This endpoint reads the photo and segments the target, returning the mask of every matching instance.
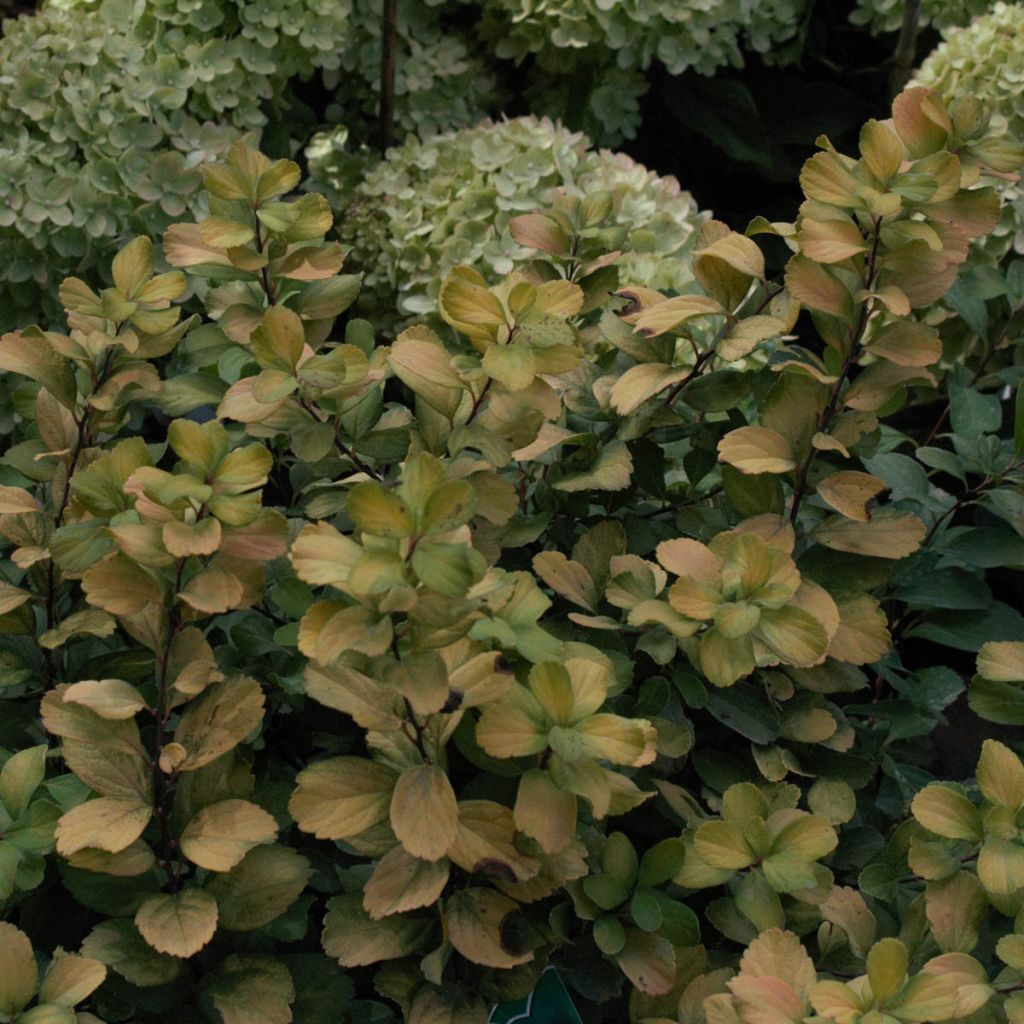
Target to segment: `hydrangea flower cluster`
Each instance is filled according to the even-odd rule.
[[[119,241],[132,230],[159,231],[194,204],[200,182],[197,164],[223,151],[240,133],[262,128],[289,78],[338,65],[351,5],[347,0],[200,0],[190,3],[150,0],[136,5],[63,0],[36,15],[7,22],[0,47],[4,76],[0,89],[0,288],[11,319],[19,320],[18,306],[37,318],[41,300],[50,318],[59,307],[52,290],[64,274],[106,262]]]
[[[929,25],[941,30],[968,24],[972,18],[987,11],[991,5],[990,0],[921,0],[918,24],[922,27]],[[905,5],[903,0],[858,0],[856,8],[851,14],[850,19],[854,24],[868,26],[872,33],[893,32],[901,27]]]
[[[473,264],[494,275],[505,275],[527,252],[513,238],[508,227],[509,219],[543,205],[557,188],[577,196],[606,190],[614,196],[614,223],[629,226],[629,251],[619,264],[623,281],[666,290],[684,291],[693,279],[688,253],[702,217],[693,198],[673,177],[660,177],[624,154],[590,148],[589,140],[547,119],[530,116],[479,125],[422,141],[414,137],[394,149],[349,192],[349,160],[327,135],[319,137],[307,152],[313,184],[328,194],[337,207],[347,201],[338,225],[343,241],[352,246],[351,264],[366,272],[364,295],[376,313],[393,308],[396,298],[401,315],[421,314],[435,308],[439,278],[459,264]]]
[[[757,53],[770,62],[784,63],[791,57],[785,45],[797,37],[810,7],[806,0],[703,0],[699,3],[682,3],[677,0],[484,0],[481,29],[499,58],[521,61],[534,55],[542,72],[529,89],[531,109],[542,114],[556,115],[580,105],[579,76],[586,77],[585,100],[576,119],[602,143],[613,145],[633,136],[640,119],[637,99],[648,89],[643,71],[658,62],[673,76],[691,69],[709,76],[722,67],[743,67],[745,50]]]
[[[1024,5],[997,2],[988,13],[976,18],[966,27],[952,27],[944,33],[942,42],[925,60],[917,75],[916,83],[936,90],[948,100],[958,97],[973,96],[983,100],[991,111],[993,124],[1013,135],[1022,135],[1024,127]],[[986,251],[1001,256],[1011,248],[1024,253],[1024,193],[1015,185],[1004,192],[1005,207],[1001,223],[985,245]]]
[[[646,68],[657,60],[673,75],[691,68],[709,75],[722,66],[742,66],[741,47],[765,54],[796,35],[808,6],[803,0],[771,0],[762,4],[751,0],[713,0],[697,4],[660,0],[488,0],[486,13],[499,57],[521,59],[529,53],[548,53],[567,49],[579,51],[597,45],[613,50],[618,66]]]

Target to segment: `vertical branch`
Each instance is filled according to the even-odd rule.
[[[77,435],[67,466],[65,479],[62,484],[61,495],[53,520],[54,532],[61,528],[70,503],[72,480],[83,452],[93,444],[92,421],[92,409],[87,400],[80,419],[76,421]],[[45,631],[50,631],[58,625],[57,616],[58,588],[57,571],[52,556],[48,561],[46,571],[45,616]],[[43,654],[46,689],[50,689],[59,681],[58,677],[63,667],[63,654],[44,648]],[[98,366],[91,372],[92,382],[91,394],[95,394],[104,383],[111,367],[113,347],[108,347]],[[120,327],[116,335],[122,334]]]
[[[173,781],[161,764],[166,743],[166,725],[171,713],[170,698],[169,662],[174,640],[180,627],[176,601],[181,585],[186,558],[179,558],[176,565],[174,585],[170,595],[170,605],[167,613],[166,632],[163,648],[158,657],[156,665],[157,698],[154,712],[156,731],[155,747],[152,765],[155,803],[154,814],[160,828],[162,848],[160,862],[175,892],[180,887],[180,872],[173,868],[173,852],[174,842],[170,828],[170,819],[173,791]]]
[[[394,136],[397,29],[397,12],[398,0],[384,0],[381,30],[381,50],[379,124],[380,147],[382,154],[392,145]]]
[[[818,432],[824,431],[838,410],[843,387],[857,363],[872,309],[872,300],[870,296],[864,299],[856,324],[849,330],[850,348],[835,382],[831,387],[828,401],[819,415],[816,428]],[[793,495],[789,518],[791,523],[796,524],[801,503],[807,492],[809,474],[818,451],[812,446],[795,473]],[[870,291],[875,282],[878,270],[878,252],[880,239],[881,217],[876,217],[873,223],[871,247],[863,274],[864,288]]]
[[[903,15],[897,46],[892,58],[891,89],[893,97],[901,92],[909,80],[916,62],[920,9],[920,0],[904,0]]]

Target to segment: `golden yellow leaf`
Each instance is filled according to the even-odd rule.
[[[676,980],[676,963],[675,950],[668,940],[658,935],[630,927],[626,933],[625,946],[616,958],[620,968],[638,990],[649,995],[663,995],[671,990]]]
[[[133,877],[146,873],[155,864],[155,856],[152,850],[145,842],[138,840],[117,853],[111,853],[93,848],[85,848],[68,858],[70,864],[78,869],[119,877]]]
[[[714,299],[698,295],[684,295],[665,300],[644,310],[638,317],[634,327],[635,332],[646,337],[658,336],[694,318],[712,315],[722,315],[725,311],[720,303]]]
[[[163,593],[160,584],[148,571],[119,553],[89,568],[82,577],[82,588],[90,604],[114,615],[131,615],[143,611],[148,607],[162,603]]]
[[[702,225],[699,246],[694,252],[693,268],[695,276],[705,292],[730,311],[736,308],[745,296],[753,279],[763,280],[765,275],[764,257],[757,243],[751,238],[730,230],[724,223],[712,220]]]
[[[147,897],[139,907],[134,919],[140,934],[154,950],[185,959],[195,954],[211,940],[216,930],[218,915],[217,901],[207,890],[189,887],[175,893],[162,893]]]
[[[459,817],[456,838],[449,852],[451,861],[469,873],[487,875],[499,879],[520,881],[532,877],[540,868],[540,863],[520,852],[515,845],[516,829],[512,811],[500,804],[485,800],[471,800],[458,803]]]
[[[846,286],[823,266],[802,255],[797,255],[791,258],[786,268],[785,278],[786,286],[791,295],[806,307],[838,317],[846,317],[852,306],[852,297]]]
[[[887,182],[898,171],[906,156],[903,144],[891,127],[875,119],[869,119],[860,130],[860,151],[865,162],[873,175],[883,183]]]
[[[622,416],[627,416],[649,399],[670,386],[679,382],[686,378],[690,372],[687,368],[676,367],[663,363],[641,363],[631,367],[613,384],[609,396],[612,407]]]
[[[817,493],[826,503],[846,517],[861,522],[867,522],[869,518],[867,503],[887,488],[885,482],[870,474],[857,471],[839,471],[824,478],[817,484]]]
[[[985,679],[1003,682],[1024,682],[1024,642],[1004,642],[988,642],[982,646],[977,657],[977,673]]]
[[[795,468],[795,456],[787,439],[777,432],[760,426],[746,426],[731,431],[718,442],[718,452],[720,460],[733,466],[743,474],[777,473],[785,473]]]
[[[787,324],[776,316],[754,315],[742,319],[733,326],[718,344],[716,351],[719,358],[727,362],[736,361],[744,358],[752,352],[760,342],[785,334],[788,330]]]
[[[190,578],[178,596],[194,609],[209,615],[222,614],[239,606],[244,598],[244,590],[242,582],[232,573],[221,567],[215,565],[198,572]]]
[[[458,823],[458,805],[450,781],[442,768],[436,765],[425,764],[404,771],[395,785],[390,804],[390,820],[392,828],[402,845],[413,855],[434,862],[448,853],[456,839]]]
[[[74,954],[66,954],[58,952],[48,967],[40,986],[38,1001],[40,1005],[50,1004],[62,1007],[73,1007],[87,998],[104,982],[108,969],[99,961]]]
[[[411,536],[413,531],[412,515],[403,498],[375,482],[366,482],[357,485],[349,493],[347,504],[348,515],[360,530],[373,536],[403,538]]]
[[[427,861],[415,857],[400,845],[395,847],[378,862],[363,889],[363,907],[372,919],[377,920],[387,916],[435,904],[439,898],[449,877],[450,868],[447,860]]]
[[[207,517],[191,524],[175,520],[164,523],[161,532],[161,536],[164,546],[170,554],[177,558],[212,554],[218,550],[221,539],[221,523],[213,517]]]
[[[839,263],[867,250],[868,245],[860,230],[851,219],[815,219],[806,216],[801,218],[797,235],[800,251],[809,259],[817,263],[828,264]]]
[[[839,661],[854,665],[869,664],[879,660],[891,649],[892,643],[885,614],[878,602],[868,594],[837,601],[840,618],[838,627],[832,636],[828,652],[829,656]]]
[[[447,351],[435,333],[424,325],[414,325],[401,333],[389,349],[388,362],[396,376],[431,407],[451,419],[468,393],[466,386],[452,366],[452,354]]]
[[[185,707],[173,738],[184,747],[188,754],[187,759],[181,766],[181,771],[192,771],[214,760],[235,747],[258,727],[263,717],[264,696],[260,685],[250,677],[240,676],[213,683]]]
[[[905,558],[919,548],[926,534],[926,528],[923,522],[914,515],[887,509],[874,512],[868,522],[861,523],[839,516],[829,517],[815,528],[814,535],[817,542],[831,549],[879,558],[896,559]]]
[[[594,582],[585,568],[578,562],[570,560],[559,551],[545,551],[534,556],[532,564],[535,572],[557,593],[589,611],[594,611],[598,600]]]
[[[314,763],[299,773],[296,787],[289,802],[289,811],[301,829],[314,834],[317,838],[338,840],[356,835],[387,819],[397,775],[390,767],[361,758],[337,757]]]
[[[942,354],[942,343],[935,328],[908,319],[898,319],[887,324],[871,338],[867,346],[869,352],[899,366],[910,367],[928,366],[938,362]]]
[[[102,718],[113,720],[132,719],[138,711],[146,707],[146,703],[136,688],[126,681],[117,679],[80,681],[67,687],[62,694],[65,703],[74,703],[83,705]]]
[[[985,739],[976,771],[977,784],[985,798],[993,803],[1016,812],[1024,805],[1024,765],[1019,757],[1006,745],[994,739]]]
[[[470,887],[455,893],[445,902],[443,911],[447,928],[449,941],[460,954],[472,962],[480,965],[506,969],[533,961],[533,951],[509,946],[509,932],[504,926],[507,918],[519,911],[518,903],[506,896],[493,890],[476,887]]]
[[[565,792],[554,785],[546,771],[534,769],[525,773],[520,779],[513,813],[515,827],[538,842],[544,852],[550,854],[557,853],[569,844],[575,832],[577,816],[577,799],[574,794]]]
[[[976,841],[982,837],[981,819],[978,811],[959,787],[955,788],[938,784],[930,784],[918,792],[912,801],[911,810],[914,818],[926,829],[944,838]]]
[[[38,977],[38,971],[32,945],[25,933],[10,923],[0,922],[0,1012],[9,1020],[14,1020],[35,994]]]
[[[883,938],[873,945],[866,959],[868,981],[875,998],[880,1004],[889,1000],[899,992],[906,978],[909,957],[906,947],[898,938]]]
[[[189,821],[180,838],[180,847],[183,855],[200,867],[213,871],[227,871],[233,867],[255,846],[273,842],[277,835],[277,826],[272,816],[254,803],[239,799],[227,799],[208,805]]]
[[[37,500],[24,489],[10,486],[0,486],[0,515],[11,514],[17,514],[27,512],[32,513],[40,511],[41,507]]]
[[[63,815],[58,822],[55,831],[56,848],[61,855],[67,857],[87,847],[94,847],[114,854],[126,848],[140,837],[152,815],[152,807],[138,799],[102,797],[78,805]]]

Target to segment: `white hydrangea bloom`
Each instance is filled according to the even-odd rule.
[[[375,304],[377,315],[386,316],[396,308],[407,317],[434,309],[439,281],[453,266],[468,262],[492,277],[508,273],[515,260],[529,255],[511,237],[507,225],[512,216],[542,208],[557,188],[581,195],[607,189],[615,197],[615,222],[630,225],[629,254],[620,262],[623,280],[665,290],[683,291],[693,280],[688,255],[703,217],[691,195],[672,177],[661,177],[624,154],[590,148],[588,139],[550,120],[531,116],[481,124],[421,141],[412,136],[352,185],[354,179],[330,136],[320,136],[307,151],[313,187],[325,190],[341,212],[338,232],[353,249],[349,265],[366,273],[364,297]]]
[[[941,43],[924,61],[913,83],[933,88],[948,100],[958,96],[974,96],[984,101],[991,111],[993,125],[1024,139],[1024,4],[997,2],[989,13],[976,18],[966,27],[947,29]],[[1004,190],[1005,209],[1002,221],[994,234],[984,242],[985,250],[997,256],[1011,248],[1024,253],[1024,191],[1016,186]]]

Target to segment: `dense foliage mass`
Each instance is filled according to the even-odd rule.
[[[526,996],[549,963],[563,974],[587,1022],[744,1024],[1011,1021],[1024,1015],[1024,774],[1018,733],[985,734],[1024,723],[1024,617],[1017,611],[1024,554],[1024,419],[1019,348],[1024,262],[969,264],[971,246],[998,225],[1001,187],[1024,163],[1024,145],[991,128],[981,103],[910,89],[895,99],[891,119],[867,121],[851,156],[824,138],[799,178],[804,198],[793,222],[758,218],[743,235],[714,219],[697,220],[677,189],[537,121],[490,127],[472,140],[473,173],[436,144],[442,208],[456,189],[474,202],[449,230],[471,224],[464,259],[435,282],[409,275],[421,319],[391,339],[352,313],[365,271],[402,293],[397,272],[345,258],[328,201],[300,187],[301,168],[236,142],[222,161],[204,164],[202,215],[122,246],[108,275],[69,276],[58,289],[67,325],[4,334],[0,364],[12,386],[0,472],[0,897],[0,1018],[24,1022],[325,1021],[485,1024],[491,1004]],[[544,137],[579,163],[560,191],[516,177],[515,140]],[[980,733],[960,765],[929,740],[950,712]],[[401,266],[395,228],[383,228],[379,250]],[[434,202],[418,178],[398,203]],[[782,250],[786,269],[772,274],[764,253]]]

